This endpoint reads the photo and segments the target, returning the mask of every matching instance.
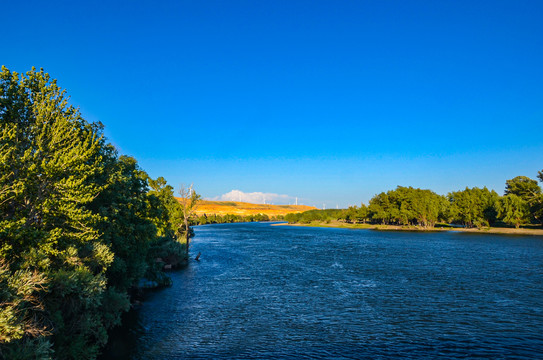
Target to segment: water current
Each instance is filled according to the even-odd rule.
[[[543,237],[488,235],[449,232],[437,233],[389,232],[283,226],[273,226],[267,222],[198,226],[190,249],[192,254],[202,253],[199,262],[192,260],[185,269],[170,273],[174,286],[148,294],[140,309],[129,314],[108,346],[104,359],[320,359],[459,358],[526,359],[543,358]]]

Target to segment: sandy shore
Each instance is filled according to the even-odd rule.
[[[339,222],[332,222],[328,223],[320,222],[313,222],[309,224],[274,224],[278,226],[297,226],[320,227],[338,228],[359,229],[367,229],[381,231],[402,231],[425,232],[455,231],[460,232],[465,232],[481,234],[496,234],[519,235],[528,235],[543,236],[543,229],[537,229],[521,228],[517,229],[513,228],[505,228],[487,227],[479,229],[477,228],[460,228],[442,227],[428,228],[413,226],[376,225],[372,224],[351,224]]]

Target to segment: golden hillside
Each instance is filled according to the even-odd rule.
[[[291,213],[299,213],[317,208],[304,205],[281,205],[259,204],[255,204],[242,202],[224,201],[217,201],[201,200],[197,206],[196,213],[199,216],[205,214],[210,215],[214,214],[221,215],[231,214],[247,216],[248,215],[264,214],[270,216],[285,215]]]

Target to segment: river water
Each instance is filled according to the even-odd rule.
[[[437,233],[389,232],[283,226],[272,226],[268,222],[198,226],[190,249],[193,255],[201,252],[200,262],[192,260],[186,269],[171,273],[173,287],[150,293],[140,309],[126,318],[120,336],[113,337],[104,358],[131,359],[259,359],[298,358],[303,359],[418,358],[543,358],[543,237],[484,235],[451,232]]]

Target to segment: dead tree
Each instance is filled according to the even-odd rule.
[[[194,215],[198,205],[201,196],[196,193],[193,188],[192,184],[188,187],[184,186],[186,185],[181,185],[179,192],[180,198],[178,199],[180,206],[181,213],[183,222],[180,226],[184,228],[184,233],[186,249],[186,258],[188,258],[189,245],[190,233],[190,220]]]

